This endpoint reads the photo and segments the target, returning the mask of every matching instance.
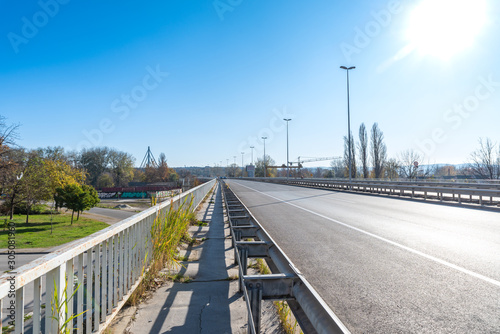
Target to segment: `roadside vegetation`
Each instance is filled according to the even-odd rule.
[[[273,304],[278,314],[281,324],[283,331],[287,334],[303,334],[297,321],[293,315],[290,308],[286,302],[287,301],[274,301]],[[256,258],[249,266],[249,267],[257,270],[260,274],[264,275],[271,274],[271,272],[265,261],[261,258]]]
[[[185,200],[178,209],[171,208],[163,215],[156,218],[152,226],[151,230],[153,249],[152,254],[147,254],[147,259],[152,259],[148,268],[143,268],[143,278],[140,284],[128,300],[128,304],[135,305],[139,303],[146,295],[149,291],[153,291],[165,280],[172,280],[186,283],[190,281],[189,277],[174,275],[169,275],[161,272],[165,268],[172,268],[175,264],[179,264],[178,247],[181,242],[194,243],[188,232],[188,228],[191,223],[196,221],[195,214],[192,209],[193,205],[193,200],[188,202]]]

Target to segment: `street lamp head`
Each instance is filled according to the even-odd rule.
[[[342,69],[348,70],[355,69],[355,66],[348,67],[344,66],[340,66],[341,70]]]
[[[261,139],[266,140],[268,138],[266,137],[261,137]]]
[[[283,120],[289,122],[287,121],[291,121],[291,119],[283,119]]]

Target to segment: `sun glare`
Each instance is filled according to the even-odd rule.
[[[475,40],[486,20],[486,0],[422,0],[416,7],[411,14],[407,36],[411,45],[415,50],[425,54],[436,56],[443,59],[448,59],[459,52],[472,46]]]

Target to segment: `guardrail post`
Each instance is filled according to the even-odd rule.
[[[240,269],[243,275],[247,275],[248,259],[248,248],[238,247],[237,253],[239,253],[240,259],[240,264],[241,268]],[[243,276],[239,277],[239,291],[242,292],[243,290],[243,286],[244,282],[243,281]],[[237,249],[235,246],[235,250]]]
[[[249,319],[249,322],[253,321],[256,331],[256,333],[260,333],[261,315],[262,288],[260,283],[254,284],[249,282],[248,286],[250,307],[251,307],[251,313],[254,319]]]

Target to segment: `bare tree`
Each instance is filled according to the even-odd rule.
[[[351,174],[352,178],[356,178],[357,174],[356,162],[355,155],[355,143],[351,132],[350,136],[351,136],[350,140],[351,162]],[[347,136],[344,136],[344,161],[346,177],[349,177],[349,148],[348,150],[349,142]]]
[[[19,124],[7,125],[5,116],[0,115],[0,168],[6,168],[9,163],[10,162],[2,157],[11,149],[16,146],[15,142],[18,138],[18,132]]]
[[[481,137],[479,140],[480,147],[472,153],[470,158],[471,162],[469,165],[471,169],[473,174],[482,178],[496,179],[500,178],[500,170],[499,166],[500,160],[500,154],[495,158],[495,149],[496,143],[493,143],[488,137],[484,142]]]
[[[369,176],[368,165],[368,135],[364,124],[363,122],[360,126],[359,131],[359,141],[358,145],[359,155],[362,167],[362,172],[363,178],[368,178]]]
[[[388,159],[385,165],[384,171],[385,175],[385,177],[391,180],[393,180],[399,178],[399,172],[401,168],[400,164],[396,159],[392,158],[393,159]]]
[[[331,177],[344,178],[345,176],[344,172],[345,170],[345,166],[343,161],[341,160],[343,159],[335,159],[330,163],[331,169],[333,176]]]
[[[270,157],[270,156],[266,154],[265,159],[266,159],[265,164],[262,158],[257,158],[257,160],[255,164],[255,176],[258,177],[264,177],[265,170],[267,166],[271,166],[275,165],[275,160]],[[267,168],[267,177],[274,177],[276,174],[276,170]],[[236,172],[232,172],[232,176],[236,176]],[[228,168],[231,168],[232,164],[231,166]]]
[[[371,130],[371,154],[373,165],[375,178],[379,178],[383,175],[383,171],[386,160],[386,146],[384,142],[384,137],[383,133],[379,128],[377,123],[374,123]]]
[[[400,172],[403,177],[410,179],[416,178],[418,170],[418,166],[419,165],[415,166],[414,162],[422,162],[422,156],[412,149],[408,149],[400,153],[398,157],[398,162],[400,166]]]

